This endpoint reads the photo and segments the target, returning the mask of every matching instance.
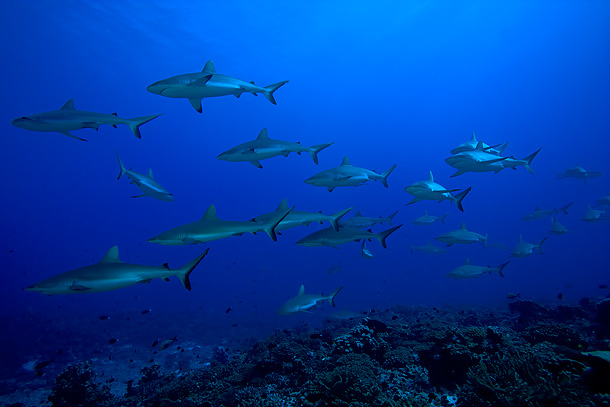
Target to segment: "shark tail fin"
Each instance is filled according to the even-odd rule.
[[[333,228],[337,231],[339,230],[339,222],[341,218],[354,208],[353,206],[349,208],[335,213],[331,215],[331,217],[330,222]]]
[[[196,258],[190,262],[181,267],[180,269],[176,270],[177,276],[188,291],[191,291],[191,284],[189,278],[190,275],[200,262],[207,254],[209,250],[209,247],[201,254]]]
[[[561,208],[560,207],[560,211],[567,215],[568,213],[568,209],[575,203],[573,202],[570,203]]]
[[[472,188],[470,187],[465,190],[454,196],[456,205],[461,212],[465,212],[464,211],[462,203],[463,200],[466,196],[471,190]]]
[[[332,307],[334,307],[336,306],[334,300],[337,294],[342,290],[343,286],[340,287],[334,291],[328,296],[328,300]]]
[[[533,160],[540,151],[542,149],[538,149],[538,150],[524,158],[523,161],[525,161],[527,163],[523,165],[530,173],[534,174],[534,172],[531,168],[530,165]]]
[[[401,227],[403,225],[399,225],[397,226],[379,233],[377,237],[383,247],[387,249],[386,238],[392,233]]]
[[[387,222],[390,226],[393,226],[392,221],[393,219],[399,211],[398,210],[396,211],[392,214],[388,216],[386,220]]]
[[[505,142],[505,143],[497,147],[496,149],[499,153],[501,155],[506,148],[508,146],[509,142]]]
[[[449,214],[450,213],[446,213],[440,217],[441,222],[444,224],[445,224],[445,220],[446,218]]]
[[[124,174],[125,176],[126,170],[121,161],[117,151],[115,151],[115,152],[117,156],[118,161],[120,168],[120,172],[117,178],[118,181]]]
[[[497,267],[498,272],[501,277],[504,277],[503,270],[510,262],[511,261],[509,261]]]
[[[484,237],[484,239],[483,246],[486,248],[487,247],[488,235],[487,233]]]
[[[289,81],[288,80],[284,81],[283,81],[270,85],[264,87],[264,94],[269,101],[276,106],[276,102],[274,98],[273,93],[283,85]]]
[[[543,243],[547,240],[547,237],[544,237],[542,240],[537,243],[538,252],[541,254],[544,254],[543,250],[542,252],[542,247]]]
[[[394,164],[392,167],[385,171],[380,175],[380,180],[384,187],[388,188],[387,178],[396,167],[398,165]]]
[[[315,164],[319,163],[318,159],[317,154],[324,149],[334,144],[335,143],[329,143],[325,144],[322,144],[311,146],[308,151],[311,157]]]
[[[162,114],[156,114],[158,115],[153,115],[138,117],[130,119],[128,119],[128,123],[127,124],[130,129],[137,138],[141,139],[141,136],[139,128],[142,125],[160,116]]]
[[[267,233],[267,234],[273,241],[277,241],[277,233],[275,229],[288,214],[293,210],[295,206],[285,210],[275,217],[269,220],[266,224],[263,230]]]

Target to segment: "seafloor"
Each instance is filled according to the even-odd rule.
[[[125,380],[124,369],[135,361],[118,352],[109,359],[122,360],[111,369],[104,369],[97,358],[80,364],[70,364],[49,380],[51,364],[31,367],[31,377],[46,377],[48,389],[33,380],[3,380],[4,405],[17,406],[179,406],[346,406],[571,406],[610,406],[610,299],[583,298],[578,305],[544,306],[531,301],[517,300],[500,309],[454,307],[438,308],[396,306],[386,310],[373,310],[348,318],[326,320],[321,328],[311,330],[306,326],[295,329],[280,330],[262,340],[254,341],[241,349],[203,348],[192,343],[172,342],[162,359],[154,357],[130,371],[135,379]]]

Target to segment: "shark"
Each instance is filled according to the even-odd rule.
[[[305,290],[304,285],[301,285],[297,296],[290,299],[283,304],[276,312],[280,315],[289,315],[301,312],[310,312],[311,309],[326,301],[330,303],[332,307],[335,307],[335,296],[341,291],[343,287],[340,287],[327,296],[323,295],[305,294]]]
[[[347,156],[345,156],[340,166],[325,170],[305,180],[305,183],[317,186],[326,187],[330,193],[337,187],[358,186],[363,184],[371,180],[380,180],[383,185],[388,188],[387,178],[396,167],[396,164],[381,174],[375,172],[370,170],[358,167],[352,166]]]
[[[394,217],[398,212],[398,210],[385,218],[381,217],[366,217],[362,216],[360,211],[356,211],[358,212],[352,218],[341,221],[341,226],[356,228],[369,228],[377,224],[387,223],[391,226],[393,226],[392,221]]]
[[[479,143],[482,143],[484,150],[489,153],[494,155],[501,156],[504,150],[508,146],[508,142],[501,145],[491,146],[485,143],[478,141],[476,137],[474,132],[473,132],[470,140],[461,144],[457,147],[450,151],[453,154],[457,154],[468,151],[472,151],[476,149]]]
[[[373,253],[366,247],[366,240],[364,239],[362,239],[360,252],[362,257],[366,259],[370,259],[374,257]]]
[[[452,270],[447,276],[454,279],[466,279],[471,278],[478,277],[485,274],[491,274],[496,272],[502,277],[504,277],[503,270],[511,261],[506,262],[501,265],[497,267],[483,266],[477,266],[470,264],[470,261],[467,257],[465,264]]]
[[[213,63],[210,59],[205,65],[201,72],[181,74],[158,81],[148,86],[147,90],[152,93],[171,98],[186,98],[197,112],[202,113],[202,107],[201,102],[203,98],[220,96],[233,95],[239,98],[245,91],[256,96],[260,93],[264,95],[272,104],[276,105],[276,101],[274,97],[274,92],[289,81],[287,80],[263,87],[255,85],[254,82],[249,82],[222,74],[217,74]]]
[[[516,167],[520,165],[527,169],[530,173],[535,174],[529,165],[540,151],[540,149],[521,160],[516,159],[513,157],[503,157],[490,153],[486,151],[482,142],[479,142],[476,148],[473,150],[461,152],[450,157],[445,160],[449,165],[459,170],[450,177],[455,177],[470,172],[492,172],[497,173],[506,168],[516,169]]]
[[[339,230],[339,223],[341,218],[354,208],[351,207],[335,213],[331,215],[325,215],[320,212],[315,213],[303,211],[299,211],[291,210],[288,214],[279,224],[275,229],[277,232],[299,226],[309,226],[312,222],[322,223],[327,220],[335,230]],[[266,223],[270,221],[279,214],[284,213],[289,209],[288,206],[287,199],[283,199],[280,203],[275,211],[255,217],[252,221],[260,223]]]
[[[543,254],[542,247],[543,243],[546,241],[547,237],[544,237],[542,240],[535,244],[523,241],[522,235],[520,235],[520,241],[515,247],[511,253],[511,256],[516,257],[527,257],[533,254]]]
[[[413,221],[412,224],[417,225],[429,225],[434,223],[435,222],[439,221],[444,224],[446,217],[450,214],[448,213],[443,214],[445,215],[437,216],[433,215],[429,215],[427,211],[424,211],[424,214]]]
[[[299,143],[270,139],[266,128],[263,128],[255,140],[246,142],[232,148],[218,155],[218,159],[231,162],[249,162],[256,167],[262,169],[261,160],[282,155],[286,157],[292,152],[296,153],[300,156],[302,152],[308,152],[315,164],[319,163],[317,154],[324,149],[335,143],[330,143],[314,145],[310,147],[304,146]]]
[[[596,206],[610,206],[610,194],[607,195],[602,197],[597,200],[597,202],[598,202]]]
[[[610,219],[610,217],[605,215],[605,211],[594,209],[589,205],[587,211],[583,217],[581,221],[590,222],[590,223],[595,222],[602,221]]]
[[[419,246],[410,245],[411,251],[411,253],[418,252],[429,254],[446,254],[447,252],[446,250],[440,247],[438,247],[434,245],[429,242],[427,245]]]
[[[551,218],[550,234],[561,235],[568,233],[570,233],[565,226],[558,222],[555,217]]]
[[[48,295],[75,294],[102,292],[118,289],[141,283],[149,283],[152,279],[159,278],[168,281],[170,276],[177,276],[187,290],[191,292],[191,283],[189,277],[192,272],[207,254],[210,249],[207,249],[197,257],[179,269],[170,269],[167,263],[160,266],[152,266],[124,263],[120,261],[118,247],[114,245],[98,263],[67,271],[28,286],[25,290]]]
[[[561,173],[557,173],[557,179],[573,178],[580,179],[584,180],[585,184],[587,183],[588,179],[593,178],[601,177],[603,173],[596,171],[587,171],[582,167],[578,163],[576,166],[569,169]]]
[[[355,228],[341,227],[337,231],[332,228],[327,228],[313,233],[299,240],[296,244],[299,245],[308,247],[321,246],[328,246],[336,248],[338,245],[354,241],[359,241],[363,239],[368,240],[375,238],[379,240],[383,247],[387,249],[386,239],[387,237],[402,226],[402,224],[379,233],[374,233],[370,230],[363,230]]]
[[[430,170],[428,180],[420,181],[405,187],[405,191],[415,197],[405,205],[410,205],[422,200],[434,200],[440,202],[448,200],[456,205],[460,211],[464,212],[462,201],[471,190],[471,187],[455,195],[452,194],[461,189],[455,189],[449,190],[434,181],[433,173]]]
[[[14,119],[11,123],[17,127],[29,130],[41,132],[56,132],[81,141],[88,141],[69,132],[72,131],[87,128],[91,128],[97,131],[100,125],[109,124],[116,128],[120,124],[127,125],[137,138],[141,138],[139,127],[144,124],[160,116],[160,114],[138,117],[127,119],[118,117],[116,113],[108,114],[93,112],[76,110],[74,106],[74,100],[70,99],[58,110],[51,111],[29,115]]]
[[[542,219],[546,217],[551,216],[558,214],[563,213],[567,215],[568,213],[568,209],[575,203],[572,202],[558,209],[552,209],[544,210],[537,206],[534,211],[520,219],[524,221],[529,221]]]
[[[144,197],[147,196],[155,198],[162,201],[174,201],[173,195],[165,190],[154,178],[152,169],[149,169],[148,175],[142,174],[125,168],[119,157],[118,152],[116,152],[117,157],[120,168],[120,172],[117,178],[118,181],[124,175],[130,179],[130,183],[135,184],[143,193],[140,195],[132,196],[132,198]]]
[[[484,236],[478,233],[467,230],[465,223],[462,223],[461,227],[457,230],[446,233],[434,239],[446,243],[448,247],[458,243],[466,244],[479,243],[485,247],[486,247],[488,235],[487,234]]]
[[[290,212],[292,208],[286,210],[282,212],[277,213],[275,217],[270,219],[264,223],[260,223],[253,221],[232,221],[219,219],[216,214],[216,209],[214,205],[210,205],[200,220],[173,228],[147,240],[151,243],[156,243],[164,245],[189,245],[209,242],[233,236],[240,236],[245,233],[255,234],[263,230],[273,241],[277,241],[276,228],[280,223]]]

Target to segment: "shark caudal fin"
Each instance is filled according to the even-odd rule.
[[[118,181],[124,174],[125,176],[126,170],[121,161],[117,151],[115,151],[115,152],[117,156],[118,161],[120,168],[120,172],[117,178]]]
[[[568,210],[574,203],[575,202],[571,202],[558,210],[567,215],[568,214]]]
[[[328,300],[332,307],[334,307],[336,306],[334,300],[337,294],[342,290],[343,286],[340,287],[334,291],[328,296]]]
[[[393,226],[392,221],[393,219],[399,211],[397,210],[392,214],[388,216],[385,220],[390,226]]]
[[[379,233],[377,236],[378,240],[379,240],[383,247],[387,249],[386,238],[395,231],[399,229],[402,225],[398,225],[398,226],[392,228]]]
[[[471,190],[472,188],[470,187],[465,190],[454,196],[456,205],[460,211],[464,212],[463,206],[462,203],[463,200]]]
[[[267,234],[273,241],[277,241],[277,233],[275,229],[286,216],[293,210],[295,206],[292,207],[281,212],[273,218],[270,219],[265,225],[263,229]]]
[[[510,261],[507,262],[497,267],[496,268],[498,272],[501,277],[504,277],[503,270],[510,262]]]
[[[274,98],[273,93],[283,85],[289,81],[287,80],[283,81],[270,85],[264,87],[264,92],[263,92],[266,97],[272,104],[276,105],[276,102]]]
[[[349,208],[335,213],[331,215],[331,217],[330,222],[334,230],[338,231],[339,229],[339,222],[341,218],[354,208],[353,206]]]
[[[381,183],[387,188],[388,188],[387,178],[396,167],[398,165],[394,164],[391,168],[385,171],[381,174],[380,175],[381,178],[380,179]]]
[[[188,291],[191,291],[191,284],[189,278],[190,275],[200,262],[207,254],[209,250],[209,248],[196,258],[190,262],[186,264],[176,271],[176,275],[180,280],[184,286]]]
[[[524,158],[523,161],[527,164],[523,164],[523,167],[527,169],[531,174],[534,174],[534,172],[531,168],[530,165],[533,160],[536,156],[541,150],[542,149],[538,149],[538,150]]]
[[[137,138],[141,139],[141,136],[139,128],[142,125],[158,117],[163,114],[156,114],[158,115],[153,115],[138,117],[130,119],[128,119],[128,123],[126,123],[130,129]]]
[[[446,218],[449,214],[450,213],[446,213],[440,217],[440,221],[444,224],[445,224],[445,220]]]
[[[540,254],[544,254],[543,250],[542,252],[542,247],[543,243],[547,240],[547,237],[544,237],[543,239],[536,244],[537,249]]]
[[[308,151],[311,157],[315,164],[319,164],[317,154],[324,149],[334,144],[334,142],[332,143],[322,144],[311,146]]]

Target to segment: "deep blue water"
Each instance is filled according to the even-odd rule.
[[[71,318],[149,308],[199,326],[211,330],[228,319],[240,336],[247,336],[252,323],[270,329],[319,320],[319,315],[277,316],[274,311],[304,284],[308,293],[327,293],[342,285],[336,306],[356,310],[401,305],[499,304],[510,291],[542,302],[577,301],[582,297],[607,295],[597,285],[610,283],[608,241],[609,223],[587,224],[580,220],[588,204],[609,193],[610,103],[610,4],[604,1],[452,2],[411,1],[407,2],[139,2],[29,1],[4,4],[0,27],[2,42],[2,209],[0,213],[1,316],[9,319],[34,314],[67,324]],[[353,206],[367,216],[386,216],[399,209],[393,224],[404,226],[389,238],[387,251],[375,241],[367,243],[375,258],[361,259],[357,242],[340,248],[298,246],[293,243],[325,224],[286,230],[274,244],[266,235],[233,237],[203,245],[170,247],[147,243],[147,239],[167,229],[199,219],[211,203],[221,219],[244,220],[274,210],[283,197],[298,210],[329,213]],[[98,294],[49,297],[23,291],[23,287],[60,272],[96,262],[115,244],[124,262],[180,267],[209,246],[210,252],[192,275],[193,291],[188,293],[175,278]],[[201,115],[184,99],[171,99],[148,93],[145,87],[158,80],[182,73],[200,71],[207,60],[213,60],[218,72],[263,85],[290,80],[275,93],[277,106],[251,94],[204,99]],[[143,127],[140,141],[124,126],[73,131],[88,140],[87,144],[56,133],[38,133],[10,126],[13,118],[60,108],[71,97],[78,109],[130,117],[164,113]],[[475,264],[496,266],[506,261],[520,234],[533,243],[548,233],[549,218],[528,223],[518,220],[536,207],[557,208],[574,201],[569,214],[558,219],[576,234],[548,237],[544,255],[512,260],[502,279],[496,274],[459,282],[444,276],[468,257]],[[505,153],[520,158],[542,148],[532,165],[535,176],[522,169],[448,177],[456,171],[444,162],[452,148],[469,139],[472,132],[488,144],[510,143]],[[271,158],[262,162],[263,170],[246,163],[218,161],[217,154],[255,137],[264,126],[272,138],[305,144],[336,143],[320,153],[317,167],[307,155]],[[380,172],[397,163],[386,190],[379,182],[329,191],[302,182],[316,172],[339,165],[346,154],[353,164]],[[403,187],[426,178],[431,169],[437,181],[448,188],[472,188],[463,213],[447,202],[422,202],[404,207],[411,198]],[[464,221],[469,229],[489,236],[489,247],[455,245],[443,256],[409,253],[409,244],[421,245],[458,226]],[[175,195],[175,202],[130,198],[138,189],[117,177],[116,149],[127,167],[143,173],[152,167],[156,179]],[[605,175],[587,182],[557,179],[555,173],[578,164]],[[425,211],[438,215],[449,212],[446,225],[415,226],[410,223]],[[324,271],[341,260],[342,272],[330,276]]]

